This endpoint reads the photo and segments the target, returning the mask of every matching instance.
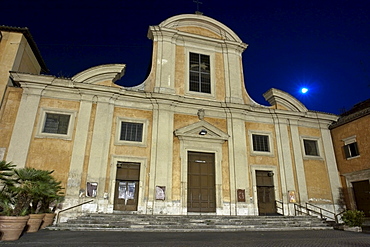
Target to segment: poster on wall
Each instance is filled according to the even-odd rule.
[[[296,201],[295,191],[289,191],[289,202],[291,203],[295,203]]]
[[[156,200],[165,200],[165,186],[156,186]]]
[[[97,193],[97,189],[98,183],[96,182],[87,182],[86,196],[89,197],[96,197]]]
[[[237,189],[237,192],[238,202],[245,202],[245,190],[243,189]]]
[[[126,199],[126,183],[124,182],[119,182],[118,189],[119,192],[118,197],[120,199]]]

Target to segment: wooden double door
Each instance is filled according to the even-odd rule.
[[[366,216],[366,217],[370,217],[370,185],[369,180],[366,180],[362,181],[352,182],[353,190],[357,209],[364,212]]]
[[[257,190],[257,194],[258,204],[259,215],[271,215],[276,214],[275,192],[273,177],[273,173],[270,171],[256,171]]]
[[[123,211],[135,211],[137,210],[139,191],[140,166],[140,164],[138,163],[118,162],[117,166],[116,181],[115,189],[114,202],[114,210]]]
[[[215,157],[214,153],[188,152],[188,185],[187,208],[188,212],[216,212],[216,202],[215,179]]]

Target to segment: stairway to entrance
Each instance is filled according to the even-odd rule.
[[[71,219],[66,222],[56,224],[47,228],[51,230],[91,231],[133,231],[154,232],[158,231],[175,232],[210,231],[273,231],[296,230],[323,230],[334,229],[323,220],[313,216],[227,216],[205,215],[188,215],[184,216],[166,215],[146,215],[124,214],[88,214],[90,215],[81,216],[75,219]]]

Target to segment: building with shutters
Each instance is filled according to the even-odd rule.
[[[343,188],[343,198],[348,209],[355,209],[363,211],[368,218],[370,215],[370,129],[369,125],[370,119],[370,99],[368,99],[355,105],[352,109],[342,114],[338,120],[330,126],[338,168]]]
[[[242,53],[248,47],[230,28],[212,18],[198,14],[185,14],[172,17],[155,26],[149,27],[148,36],[153,42],[152,64],[150,74],[142,84],[134,87],[116,86],[115,81],[122,77],[125,71],[125,64],[109,64],[90,68],[70,78],[62,78],[11,68],[10,79],[13,83],[6,86],[1,107],[0,134],[3,138],[0,146],[4,160],[11,161],[19,167],[31,167],[52,170],[65,188],[66,197],[63,207],[73,206],[89,199],[95,200],[63,215],[69,217],[76,213],[96,212],[113,213],[117,211],[134,211],[139,214],[159,214],[180,215],[206,213],[221,215],[267,215],[282,211],[276,207],[276,200],[283,206],[285,215],[294,215],[294,203],[308,202],[335,212],[339,208],[340,184],[329,126],[338,119],[335,115],[308,110],[302,103],[287,93],[273,87],[263,95],[270,105],[260,105],[251,98],[245,88],[243,73]],[[3,36],[0,47],[6,47],[8,41],[4,38],[10,31],[2,30]]]

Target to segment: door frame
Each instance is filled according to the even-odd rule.
[[[109,187],[107,191],[109,191],[108,200],[108,202],[112,209],[110,210],[113,212],[116,182],[117,166],[118,161],[122,162],[126,162],[139,163],[140,165],[140,176],[138,184],[138,200],[137,211],[135,212],[146,212],[146,203],[144,202],[145,194],[144,196],[145,191],[146,183],[145,185],[146,179],[145,180],[147,165],[147,158],[135,157],[126,156],[112,155],[111,159],[110,170]]]
[[[354,192],[353,191],[352,182],[362,181],[365,180],[369,180],[370,183],[370,181],[369,176],[370,178],[370,169],[365,169],[367,170],[362,170],[344,174],[341,174],[345,177],[346,181],[347,188],[348,194],[349,204],[351,204],[346,206],[349,206],[351,208],[356,208],[356,204]]]
[[[214,208],[212,207],[215,211],[213,212],[203,212],[204,213],[214,213],[216,212],[216,192],[215,175],[215,153],[211,153],[199,152],[188,151],[188,157],[190,152],[197,154],[207,154],[208,157],[212,157],[213,161],[212,163],[213,169],[214,185],[213,183],[214,194],[213,194],[215,198],[215,204]],[[191,213],[202,213],[202,209],[202,207],[199,207],[199,210],[201,210],[196,212],[192,211]],[[190,164],[188,160],[188,169]],[[189,180],[189,174],[187,174],[188,176],[188,182]],[[190,189],[189,186],[189,182],[188,185],[188,190]],[[188,207],[187,205],[187,209],[188,211]],[[188,197],[186,198],[189,198],[189,194]],[[200,204],[200,201],[199,202]]]
[[[278,183],[279,176],[278,175],[276,166],[266,165],[251,165],[251,176],[252,180],[253,198],[253,202],[255,210],[255,215],[259,215],[258,203],[257,186],[256,171],[270,171],[274,173],[273,180],[274,188],[275,200],[281,200],[281,197],[279,196]]]
[[[203,142],[181,142],[180,145],[181,153],[180,151],[181,161],[181,213],[185,215],[187,214],[188,184],[188,151],[195,152],[214,153],[215,157],[215,178],[216,210],[216,214],[222,214],[223,207],[222,200],[223,196],[222,195],[222,169],[221,165],[222,155],[222,144],[217,145],[217,143],[207,143],[207,145]],[[210,147],[209,149],[205,149],[204,147]]]

